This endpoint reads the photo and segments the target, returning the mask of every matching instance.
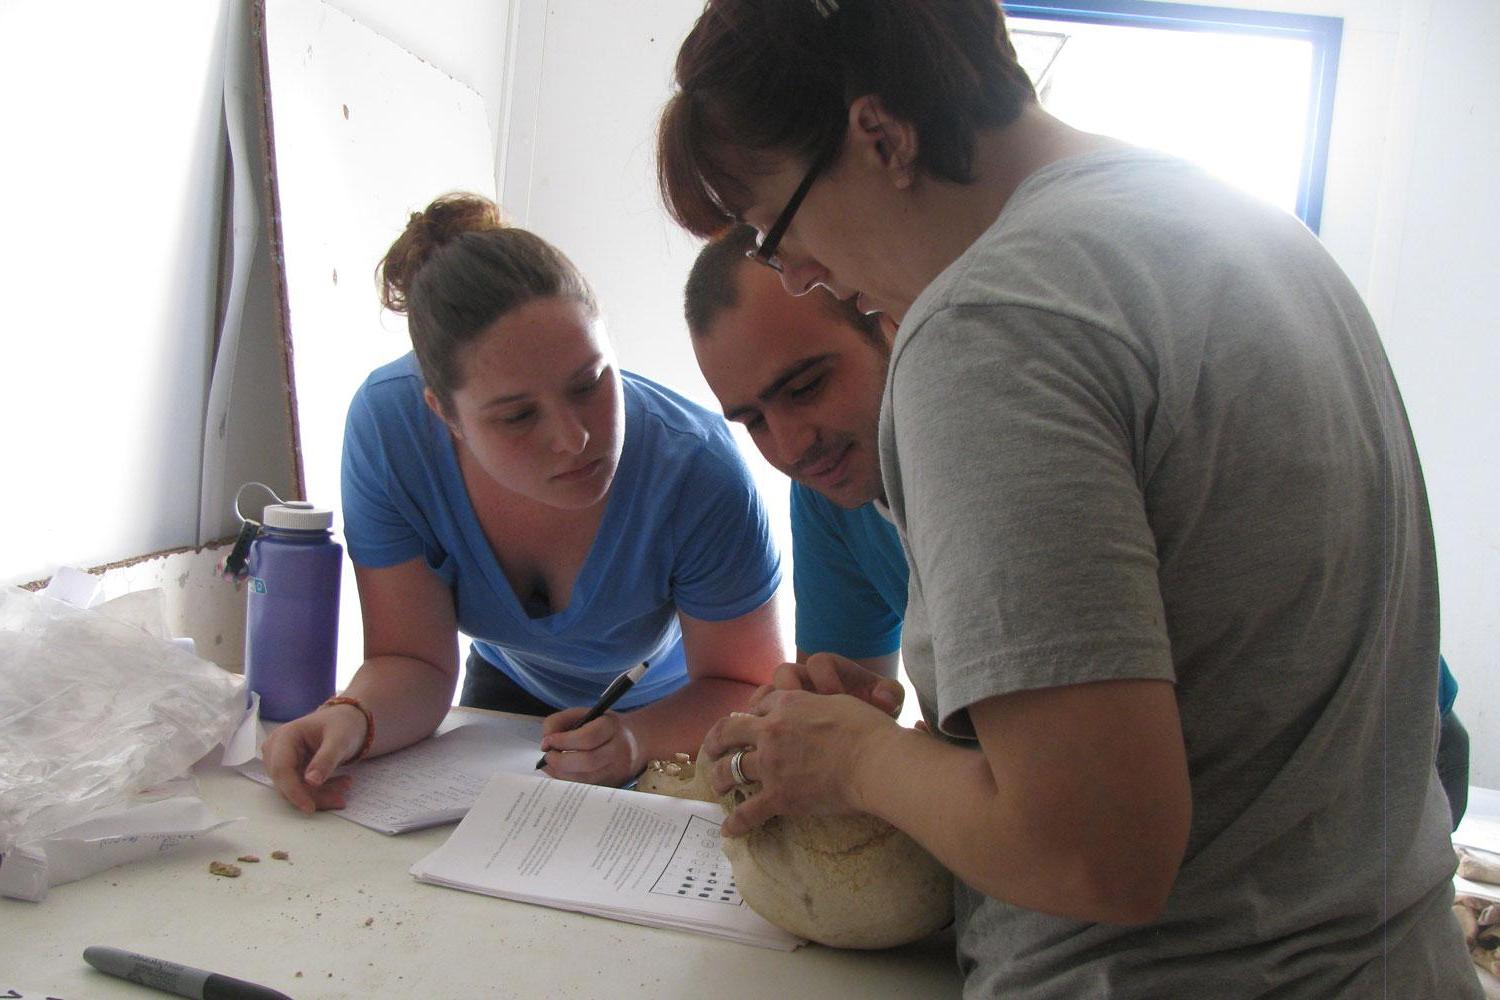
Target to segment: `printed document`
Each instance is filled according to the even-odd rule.
[[[554,780],[538,773],[497,772],[445,844],[410,869],[419,881],[647,925],[689,930],[768,948],[791,950],[805,942],[755,914],[738,895],[728,861],[721,852],[719,827],[724,813],[717,804],[622,789]]]

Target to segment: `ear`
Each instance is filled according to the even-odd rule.
[[[863,157],[866,163],[886,174],[898,189],[908,189],[915,181],[918,137],[913,125],[890,114],[877,95],[869,94],[855,99],[850,106],[847,143]]]
[[[464,435],[458,422],[450,418],[445,411],[440,400],[430,388],[424,387],[423,392],[424,400],[430,409],[443,421],[455,438],[462,440]]]

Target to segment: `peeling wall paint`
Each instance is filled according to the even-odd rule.
[[[87,571],[101,578],[99,601],[109,600],[134,592],[154,588],[162,590],[168,624],[174,635],[192,637],[195,643],[198,655],[232,672],[243,673],[246,591],[243,583],[225,581],[218,575],[217,564],[229,552],[229,542],[198,548],[184,548],[121,563],[91,568]],[[28,585],[32,589],[46,585],[44,580]]]

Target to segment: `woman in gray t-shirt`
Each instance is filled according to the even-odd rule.
[[[878,433],[885,493],[911,567],[903,656],[931,731],[904,730],[874,706],[890,691],[843,660],[818,658],[781,675],[750,716],[725,719],[709,734],[712,755],[739,749],[740,774],[763,787],[725,823],[738,834],[776,814],[869,811],[899,826],[949,866],[958,878],[959,958],[967,994],[1041,996],[1480,996],[1451,908],[1447,811],[1431,758],[1436,724],[1437,574],[1425,490],[1399,395],[1371,320],[1348,280],[1298,221],[1231,191],[1184,162],[1076,131],[1038,107],[990,0],[712,0],[678,54],[678,91],[662,114],[660,176],[676,219],[700,235],[733,219],[763,233],[756,259],[777,269],[794,295],[821,287],[900,318]],[[728,758],[715,768],[720,789],[732,784]]]

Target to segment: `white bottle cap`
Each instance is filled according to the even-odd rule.
[[[311,502],[294,500],[265,506],[262,516],[265,527],[295,530],[329,530],[332,524],[332,509],[315,507]]]

